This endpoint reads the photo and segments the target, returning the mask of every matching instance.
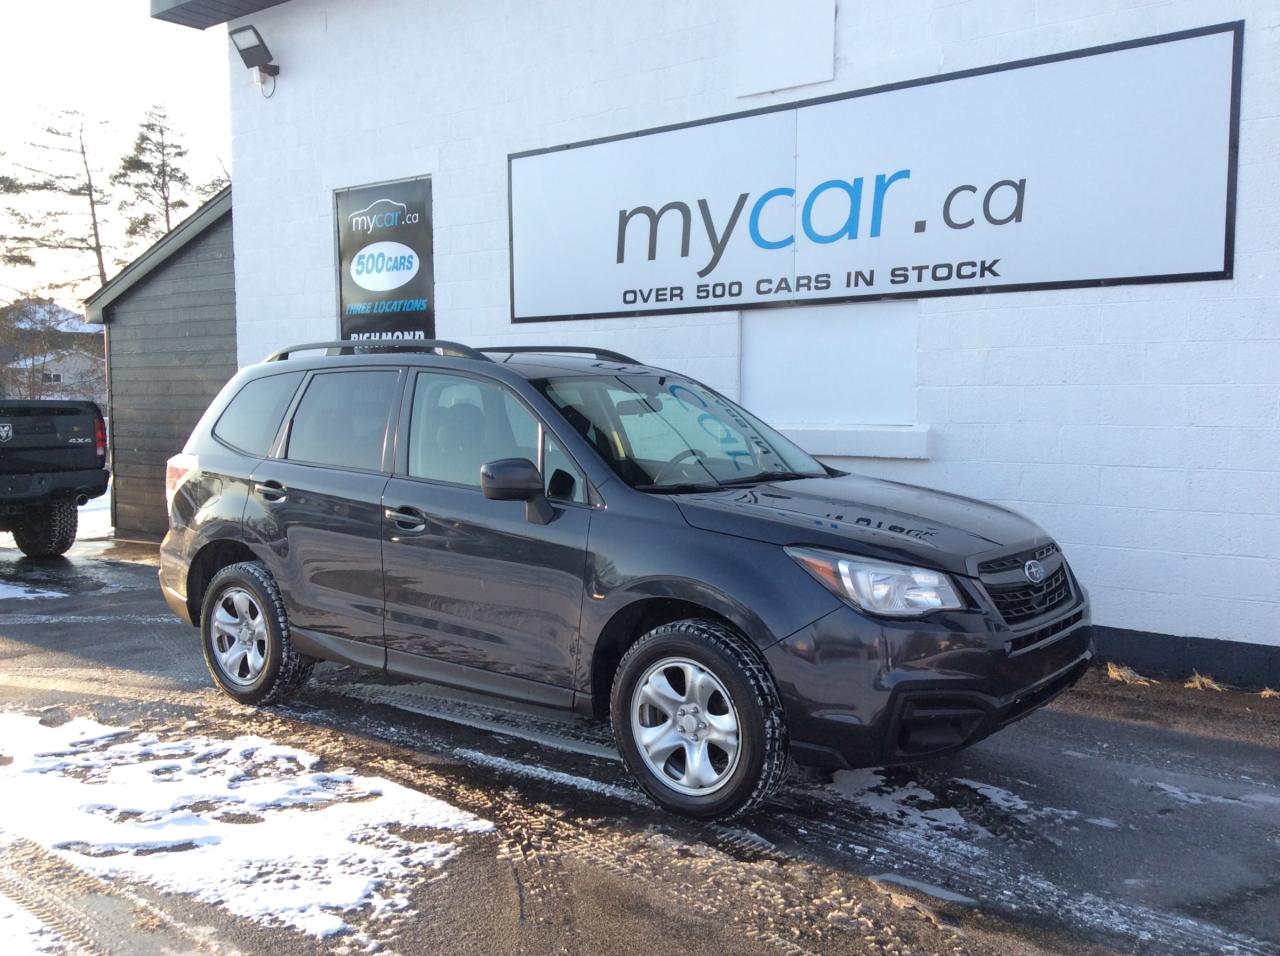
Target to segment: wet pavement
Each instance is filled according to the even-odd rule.
[[[1243,694],[1118,687],[1093,674],[1070,696],[967,751],[907,768],[879,768],[790,782],[765,809],[726,825],[695,824],[654,810],[627,780],[606,726],[556,712],[504,703],[327,664],[288,706],[243,708],[212,691],[195,632],[171,618],[156,588],[151,547],[81,542],[66,561],[31,563],[0,538],[0,792],[13,812],[0,815],[0,925],[24,952],[348,952],[604,953],[678,949],[685,953],[1031,952],[1280,953],[1280,702]]]

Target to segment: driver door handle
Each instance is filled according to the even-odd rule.
[[[419,533],[425,530],[427,522],[424,514],[416,509],[409,507],[402,507],[397,509],[386,508],[384,512],[385,518],[394,524],[397,529],[405,533]]]

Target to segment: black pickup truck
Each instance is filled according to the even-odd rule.
[[[105,493],[109,481],[106,466],[106,430],[102,413],[92,401],[0,400],[0,531],[11,531],[19,548],[29,557],[51,557],[65,553],[76,539],[78,505]]]

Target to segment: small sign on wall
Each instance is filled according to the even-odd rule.
[[[340,326],[342,339],[433,338],[435,311],[430,179],[424,177],[337,191],[336,206],[339,271]]]

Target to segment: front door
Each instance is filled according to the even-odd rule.
[[[254,470],[246,519],[267,545],[269,569],[280,583],[291,627],[363,646],[346,655],[364,665],[384,665],[382,571],[383,493],[389,478],[390,460],[383,457],[390,414],[398,396],[401,371],[393,368],[345,369],[312,374],[291,417],[278,457],[266,459]]]
[[[407,468],[389,481],[384,492],[386,522],[383,546],[388,666],[523,697],[563,700],[571,687],[583,593],[587,536],[591,514],[582,473],[530,409],[504,385],[490,379],[437,371],[420,371],[407,387]],[[527,458],[539,465],[551,490],[554,516],[546,525],[528,521],[524,502],[487,500],[480,489],[480,466],[487,461],[513,457]]]

